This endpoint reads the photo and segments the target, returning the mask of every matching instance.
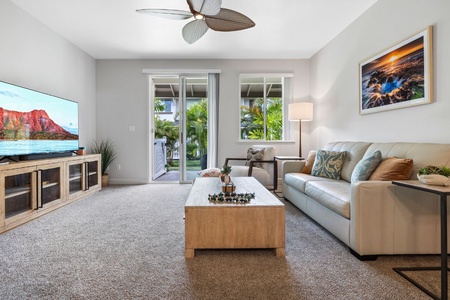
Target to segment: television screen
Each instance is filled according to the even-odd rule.
[[[0,156],[15,156],[35,154],[54,153],[59,153],[78,150],[78,103],[4,82],[0,81]]]

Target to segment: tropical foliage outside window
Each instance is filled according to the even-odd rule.
[[[155,130],[155,138],[159,139],[165,137],[166,137],[166,155],[169,165],[171,165],[173,161],[173,155],[176,150],[177,152],[177,143],[179,136],[179,127],[177,123],[178,117],[178,113],[176,113],[174,117],[174,122],[164,120],[157,114],[155,114],[154,122]],[[155,98],[154,108],[155,112],[164,112],[166,108],[165,102],[158,98]]]
[[[186,135],[187,145],[186,154],[188,159],[200,159],[207,154],[207,103],[207,99],[204,98],[190,105],[186,112]],[[166,137],[166,155],[170,166],[173,160],[173,153],[178,150],[179,128],[178,119],[179,113],[177,112],[174,118],[174,122],[164,120],[157,114],[155,114],[155,138],[161,138]],[[154,106],[155,112],[162,112],[166,111],[167,102],[155,97],[155,102]]]
[[[241,140],[263,140],[272,141],[283,140],[284,136],[283,130],[284,126],[283,104],[284,100],[284,77],[241,77],[240,87],[241,95],[240,118],[240,136]]]

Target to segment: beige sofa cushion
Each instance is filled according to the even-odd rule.
[[[301,173],[287,173],[284,178],[284,183],[302,192],[303,193],[305,193],[305,186],[308,181],[313,181],[311,180],[318,181],[323,181],[327,180],[327,179],[320,177],[312,176],[307,174]]]
[[[305,189],[305,194],[312,198],[317,202],[321,204],[332,211],[340,215],[345,218],[350,219],[350,204],[351,194],[350,183],[342,180],[337,180],[327,179],[329,180],[317,181],[307,181]]]
[[[253,177],[266,187],[270,187],[273,186],[273,180],[269,173],[263,169],[261,168],[253,168],[252,171],[252,177]],[[230,174],[231,178],[236,177],[247,177],[248,175],[248,171],[249,167],[247,166],[233,166]]]
[[[413,168],[409,179],[417,179],[416,175],[417,175],[419,169],[424,167],[427,165],[443,165],[450,166],[450,144],[422,143],[373,143],[367,150],[367,156],[377,150],[380,150],[383,158],[392,157],[405,158],[409,158],[413,159]]]

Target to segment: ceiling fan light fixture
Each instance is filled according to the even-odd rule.
[[[204,20],[205,18],[205,16],[199,13],[197,14],[195,14],[194,18],[197,20]]]
[[[255,26],[254,22],[246,16],[238,12],[221,7],[222,3],[222,0],[187,0],[189,11],[170,9],[138,9],[137,12],[146,14],[162,16],[166,18],[182,20],[194,17],[194,20],[184,26],[182,32],[183,37],[187,43],[191,44],[195,42],[204,35],[209,28],[216,31],[221,31],[225,32],[230,31],[235,31],[247,29]]]

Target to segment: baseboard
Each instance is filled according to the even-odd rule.
[[[146,184],[150,183],[146,180],[134,179],[111,179],[110,177],[109,182],[109,184],[114,185],[133,185]]]

